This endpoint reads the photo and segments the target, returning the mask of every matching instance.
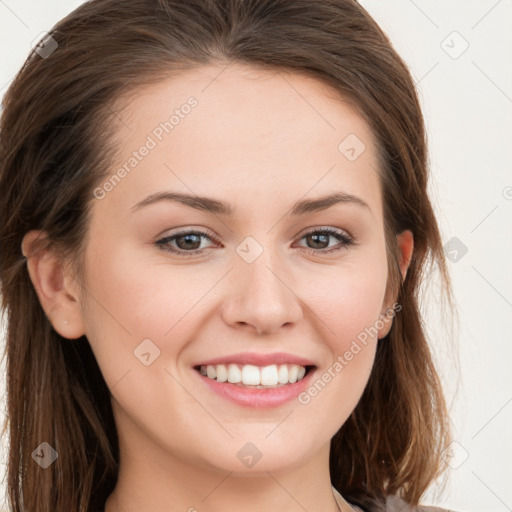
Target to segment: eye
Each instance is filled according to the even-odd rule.
[[[199,255],[206,251],[209,247],[201,247],[202,239],[218,242],[206,232],[195,230],[185,230],[163,238],[154,243],[155,245],[168,252],[180,255]],[[310,231],[302,236],[299,240],[306,239],[308,243],[312,243],[315,247],[305,247],[316,253],[329,253],[345,249],[349,246],[355,243],[354,239],[345,231],[333,228],[323,228]],[[335,246],[328,249],[330,238],[334,238],[339,241]]]
[[[201,231],[182,231],[180,232],[163,238],[157,241],[156,245],[169,252],[184,255],[193,255],[202,254],[205,250],[205,248],[198,248],[198,244],[201,245],[201,239],[205,238],[213,242],[213,238],[206,233]],[[172,243],[175,243],[178,247],[173,247]]]
[[[317,253],[330,253],[345,249],[349,246],[355,243],[353,238],[347,233],[345,231],[333,228],[323,228],[310,231],[302,236],[301,240],[303,239],[307,239],[308,243],[313,243],[314,247],[307,247],[305,248],[310,249]],[[325,243],[329,248],[329,238],[336,238],[339,243],[325,251]]]

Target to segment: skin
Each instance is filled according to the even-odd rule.
[[[28,267],[41,304],[55,329],[70,341],[86,334],[112,395],[112,404],[120,441],[121,459],[118,485],[107,501],[106,512],[128,512],[269,510],[334,512],[338,509],[332,494],[329,476],[329,442],[357,405],[371,372],[377,344],[390,330],[392,318],[307,406],[294,400],[276,408],[260,409],[235,405],[202,386],[192,368],[198,361],[240,352],[287,352],[313,360],[319,375],[330,368],[337,356],[346,352],[359,334],[378,320],[395,301],[386,299],[387,270],[381,189],[374,136],[365,121],[326,85],[298,74],[263,70],[232,63],[228,67],[208,65],[143,88],[123,104],[113,132],[122,147],[108,176],[120,168],[153,130],[193,95],[199,103],[104,199],[94,199],[85,257],[83,294],[65,263],[50,251],[30,255],[31,242],[42,233],[31,231],[25,237],[22,250],[29,256]],[[147,196],[164,190],[208,196],[231,204],[236,210],[232,218],[201,211],[174,202],[162,201],[131,212],[132,207]],[[318,197],[340,190],[362,198],[370,208],[341,203],[323,211],[292,217],[289,213],[294,202]],[[199,256],[177,256],[156,245],[156,241],[184,229],[205,231],[212,236],[167,244],[183,250],[206,248]],[[346,247],[334,236],[316,241],[304,235],[321,227],[337,228],[351,234],[357,243]],[[355,161],[349,161],[337,146],[350,134],[355,134],[367,147]],[[161,354],[147,367],[133,355],[143,339],[151,339]],[[247,263],[235,250],[250,235],[264,250],[253,263]],[[413,249],[412,233],[407,230],[396,237],[402,254],[401,271],[405,277]],[[254,444],[263,456],[251,469],[240,462],[236,454],[248,441]],[[337,246],[341,249],[328,255],[325,251]],[[342,511],[352,510],[343,500]]]

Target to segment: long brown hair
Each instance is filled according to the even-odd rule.
[[[109,172],[115,147],[108,134],[113,123],[115,101],[140,86],[172,75],[173,71],[215,63],[238,62],[273,70],[289,70],[308,75],[331,86],[363,116],[375,134],[379,148],[389,275],[388,292],[401,306],[388,335],[379,341],[373,370],[360,402],[332,440],[330,460],[331,482],[347,500],[380,510],[388,495],[395,494],[416,505],[427,488],[446,468],[442,455],[450,440],[450,427],[445,400],[424,331],[418,301],[418,287],[436,266],[451,304],[451,289],[439,229],[427,192],[428,168],[424,123],[414,83],[407,68],[375,21],[355,0],[92,0],[81,6],[51,29],[45,55],[33,50],[6,93],[0,128],[0,242],[2,249],[0,263],[2,302],[7,328],[7,415],[4,431],[9,427],[8,496],[12,512],[84,511],[101,508],[115,486],[119,461],[119,449],[108,389],[85,336],[75,341],[64,339],[52,328],[40,305],[19,246],[27,231],[39,228],[47,233],[46,242],[72,260],[79,277],[94,189]],[[414,252],[405,280],[401,280],[396,234],[408,229],[414,234]],[[44,441],[58,451],[58,459],[44,471],[32,459],[31,453]]]

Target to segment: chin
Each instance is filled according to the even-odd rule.
[[[277,436],[272,440],[263,438],[255,439],[250,436],[242,438],[230,439],[228,443],[221,445],[217,440],[216,444],[221,450],[217,453],[208,453],[209,457],[205,461],[206,466],[225,472],[232,472],[241,476],[268,476],[269,472],[276,474],[283,473],[303,465],[308,458],[309,452],[305,451],[306,445],[299,435],[295,434],[295,438],[299,440],[296,445],[290,442],[290,436],[284,436],[289,440]],[[202,453],[204,459],[206,454]]]

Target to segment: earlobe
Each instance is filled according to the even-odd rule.
[[[56,331],[65,338],[74,339],[78,338],[85,334],[84,323],[76,286],[71,276],[66,275],[64,263],[57,253],[50,248],[38,248],[34,246],[46,237],[45,232],[33,230],[25,234],[22,244],[22,254],[27,257],[27,269],[40,303],[47,317]]]

